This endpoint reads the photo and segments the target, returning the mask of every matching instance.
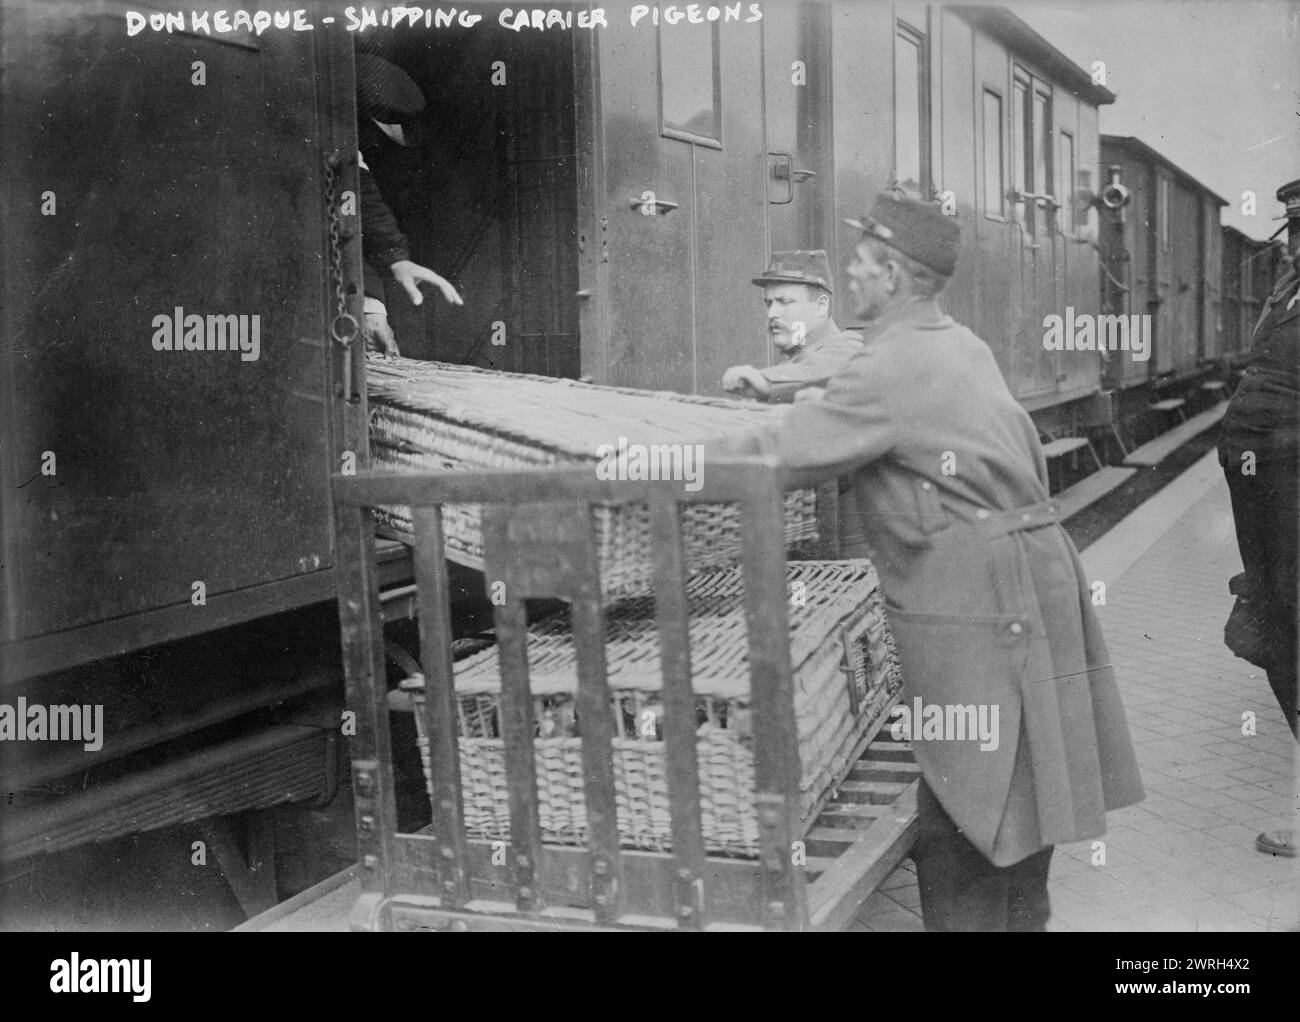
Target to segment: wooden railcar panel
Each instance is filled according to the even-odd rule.
[[[1096,108],[1080,102],[1065,89],[1055,88],[1054,93],[1056,179],[1052,189],[1060,205],[1055,214],[1055,228],[1058,241],[1058,270],[1061,292],[1057,314],[1065,316],[1068,308],[1083,314],[1099,312],[1100,302],[1098,267],[1095,250],[1087,242],[1087,220],[1076,198],[1081,187],[1078,177],[1081,139],[1085,120],[1096,122]],[[1057,359],[1057,387],[1062,394],[1073,394],[1097,390],[1100,385],[1101,357],[1096,351],[1061,351]],[[1068,145],[1064,141],[1067,133],[1070,141]]]
[[[691,225],[694,214],[689,161],[671,160],[658,131],[658,67],[655,47],[645,45],[644,28],[634,33],[616,21],[592,36],[599,50],[602,150],[594,157],[602,161],[606,187],[599,212],[601,244],[608,259],[608,337],[602,359],[590,367],[584,354],[584,372],[591,372],[597,382],[621,386],[643,386],[691,392],[693,380],[693,344],[691,294]],[[680,206],[665,215],[647,216],[630,207],[630,201],[649,191]]]
[[[120,14],[64,3],[10,7],[6,12],[4,85],[9,153],[8,192],[14,196],[7,233],[6,362],[13,394],[6,417],[6,638],[31,637],[165,608],[189,610],[196,619],[168,634],[189,634],[219,625],[219,617],[191,604],[192,583],[202,581],[209,597],[325,570],[332,562],[326,479],[330,467],[326,336],[322,305],[322,194],[313,49],[315,33],[274,32],[234,42],[149,31],[128,39]],[[242,360],[238,351],[155,351],[155,316],[172,316],[237,315],[259,318],[258,359]],[[57,475],[40,475],[44,451],[55,454]],[[42,194],[53,194],[56,215],[42,216]],[[193,84],[193,61],[203,61],[206,84]]]
[[[639,26],[615,17],[594,39],[602,72],[597,106],[603,149],[589,159],[603,161],[604,195],[597,198],[602,258],[608,257],[607,339],[584,342],[584,357],[594,353],[596,365],[583,367],[600,383],[718,394],[723,369],[739,361],[766,362],[763,307],[748,279],[761,268],[766,242],[763,140],[761,39],[758,23],[713,25],[718,96],[716,137],[702,126],[695,139],[661,129],[661,89],[677,89],[679,75],[660,72],[660,50],[688,32],[709,34],[707,27],[680,26],[676,36],[666,27]],[[630,203],[646,194],[675,206],[647,216]]]
[[[834,59],[832,69],[835,197],[834,204],[835,249],[848,256],[860,235],[842,222],[844,218],[856,218],[869,209],[875,194],[887,185],[894,159],[892,96],[893,42],[893,16],[889,5],[837,3],[831,7],[831,32]]]
[[[973,102],[971,86],[975,59],[972,27],[948,10],[931,18],[936,27],[932,63],[940,89],[936,110],[942,110],[945,116],[933,118],[937,143],[935,157],[937,191],[954,193],[962,231],[963,254],[944,294],[944,309],[960,322],[968,324],[995,350],[1006,347],[1006,335],[985,331],[980,315],[981,262],[980,211],[977,207],[978,126],[981,109]]]
[[[1099,112],[1097,107],[1079,101],[1074,142],[1074,179],[1072,188],[1066,188],[1061,200],[1074,203],[1074,231],[1068,247],[1071,254],[1068,274],[1067,295],[1076,309],[1101,311],[1100,260],[1096,244],[1100,225],[1099,213],[1090,202],[1101,184],[1093,172],[1093,161],[1099,145]],[[1079,364],[1077,377],[1070,381],[1071,387],[1085,384],[1091,389],[1100,389],[1103,363],[1099,353],[1096,358]]]
[[[1108,168],[1113,165],[1121,166],[1121,180],[1131,193],[1130,203],[1121,213],[1102,213],[1104,232],[1116,216],[1122,215],[1122,250],[1129,257],[1121,280],[1130,288],[1123,312],[1127,315],[1152,315],[1152,346],[1159,350],[1157,290],[1154,283],[1154,248],[1157,242],[1156,225],[1154,169],[1121,149],[1103,140],[1101,146],[1100,184],[1108,179]],[[1123,357],[1111,366],[1119,385],[1124,388],[1144,385],[1153,373],[1157,361],[1153,351],[1152,358],[1144,362]]]
[[[1056,391],[1058,352],[1044,350],[1042,342],[1044,318],[1059,313],[1058,240],[1052,226],[1053,217],[1050,211],[1033,199],[1015,204],[1014,211],[1021,219],[1024,229],[1019,231],[1019,259],[1021,283],[1021,316],[1016,342],[1019,355],[1011,390],[1019,400],[1040,403]],[[1029,74],[1024,100],[1035,122],[1041,117],[1034,99],[1041,87],[1050,90],[1050,84],[1033,64],[1012,53],[1013,79]],[[1015,85],[1013,80],[1011,137],[1013,141],[1013,171],[1017,160],[1015,154],[1021,145],[1027,153],[1039,142],[1038,131],[1027,131],[1025,121],[1018,116],[1014,100]],[[1051,180],[1041,181],[1034,178],[1036,159],[1025,160],[1025,174],[1015,186],[1023,192],[1036,194],[1049,193],[1053,186]]]
[[[1185,372],[1195,368],[1200,362],[1202,282],[1204,240],[1202,236],[1204,228],[1202,196],[1179,181],[1172,181],[1171,212],[1168,254],[1171,274],[1172,328],[1164,354],[1172,361],[1167,367],[1176,372]]]
[[[768,364],[765,353],[758,361],[751,353],[767,348],[766,319],[758,288],[750,282],[765,266],[766,225],[764,215],[767,190],[764,142],[762,38],[761,22],[734,22],[717,30],[722,144],[721,150],[668,138],[660,143],[680,157],[684,152],[694,159],[693,188],[695,250],[692,281],[696,376],[691,391],[722,395],[721,379],[726,367],[741,363]]]
[[[830,8],[824,3],[804,2],[766,6],[762,26],[764,70],[764,92],[768,154],[789,154],[791,169],[812,171],[816,176],[788,182],[775,179],[767,167],[769,251],[821,248],[827,251],[837,292],[836,316],[842,324],[848,313],[843,295],[845,253],[836,248],[831,198],[834,186],[831,153],[831,40],[829,34]]]
[[[1005,194],[1010,186],[1010,70],[1004,47],[981,32],[972,32],[974,84],[978,146],[975,155],[978,185],[973,235],[974,246],[964,258],[974,264],[977,332],[991,347],[1004,377],[1011,383],[1020,360],[1016,340],[1020,317],[1018,260],[1019,230],[1006,216],[1010,206]],[[991,159],[986,172],[984,141],[987,137],[999,151],[997,162]],[[954,80],[954,91],[960,93],[964,83]],[[994,168],[1000,172],[1000,181],[992,181]],[[996,99],[986,105],[986,94]],[[998,205],[992,201],[996,193]]]
[[[1220,208],[1215,200],[1203,195],[1201,216],[1203,245],[1201,273],[1201,320],[1202,324],[1200,356],[1203,361],[1219,359],[1222,355],[1222,256],[1223,232],[1220,223]]]
[[[1222,232],[1222,342],[1221,353],[1230,360],[1241,352],[1245,330],[1243,323],[1246,313],[1243,301],[1243,260],[1244,236],[1234,230],[1226,229]]]

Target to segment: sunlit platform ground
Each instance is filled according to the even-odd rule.
[[[1110,814],[1102,865],[1090,842],[1057,848],[1049,882],[1055,931],[1252,931],[1293,929],[1300,924],[1300,859],[1274,858],[1254,850],[1255,834],[1290,824],[1295,818],[1295,743],[1261,670],[1237,658],[1222,644],[1223,626],[1233,602],[1226,580],[1241,569],[1226,486],[1212,451],[1154,499],[1146,503],[1082,554],[1091,579],[1107,582],[1107,604],[1099,609],[1121,688],[1148,796],[1140,805]],[[853,928],[881,931],[922,930],[914,866],[906,861],[865,905]],[[1244,714],[1253,714],[1257,734],[1243,735]]]

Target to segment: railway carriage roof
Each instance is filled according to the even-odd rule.
[[[1057,81],[1082,99],[1096,106],[1112,104],[1117,96],[1110,90],[1093,82],[1091,75],[1054,46],[1025,22],[1006,8],[979,5],[965,6],[953,6],[952,11],[973,26],[987,33],[1005,44],[1014,51],[1035,61]]]
[[[1219,206],[1229,206],[1228,201],[1196,179],[1180,167],[1136,137],[1101,134],[1101,143],[1103,147],[1113,147],[1129,151],[1138,157],[1158,164],[1185,183],[1214,199]]]

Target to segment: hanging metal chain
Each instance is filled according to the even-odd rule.
[[[338,201],[338,183],[343,162],[341,155],[337,150],[325,155],[325,193],[329,242],[329,272],[334,301],[334,315],[330,324],[330,333],[333,340],[344,348],[345,354],[344,388],[350,398],[352,392],[352,344],[359,332],[359,322],[346,310],[346,302],[342,251],[344,239],[342,229],[342,216]]]

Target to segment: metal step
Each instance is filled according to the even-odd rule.
[[[896,741],[886,736],[872,741],[865,751],[862,759],[877,762],[901,762],[910,763],[914,762],[911,744],[905,741]]]
[[[904,782],[916,779],[919,775],[919,769],[913,761],[898,761],[883,763],[873,762],[865,757],[851,768],[846,778],[847,781],[871,781]]]
[[[1042,449],[1045,457],[1050,460],[1078,451],[1088,446],[1089,440],[1085,437],[1064,437],[1042,444]]]
[[[848,781],[839,786],[837,797],[832,804],[842,801],[863,804],[887,805],[899,796],[906,787],[906,783],[874,781],[862,782]]]

